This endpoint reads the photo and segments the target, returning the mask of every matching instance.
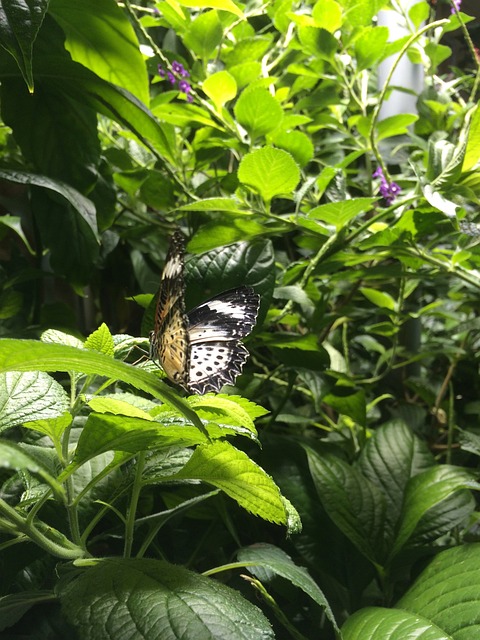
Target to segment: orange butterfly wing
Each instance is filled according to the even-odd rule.
[[[162,274],[156,310],[154,330],[150,333],[150,357],[158,360],[169,379],[187,389],[190,360],[190,346],[188,334],[188,319],[185,312],[183,266],[184,268],[184,236],[179,232],[175,232],[172,237],[170,247]]]

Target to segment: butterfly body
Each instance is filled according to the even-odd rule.
[[[203,394],[212,391],[218,391],[225,384],[233,384],[248,357],[248,352],[240,340],[250,333],[256,322],[260,298],[251,287],[244,286],[227,291],[201,304],[187,314],[185,310],[183,269],[184,261],[184,237],[179,231],[173,235],[162,276],[155,318],[155,327],[150,336],[150,358],[158,359],[168,378],[191,393]]]

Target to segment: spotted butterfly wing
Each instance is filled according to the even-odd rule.
[[[181,233],[176,232],[172,237],[164,268],[162,274],[155,316],[154,330],[150,334],[150,359],[158,359],[168,378],[174,382],[186,388],[188,384],[188,376],[190,357],[190,349],[188,333],[188,320],[185,313],[183,272],[184,266],[184,240]]]
[[[249,334],[255,325],[259,304],[259,297],[251,287],[243,286],[225,292],[205,302],[188,313],[190,348],[189,390],[201,394],[211,391],[217,391],[225,384],[233,384],[237,376],[241,373],[243,366],[249,355],[247,350],[240,340]]]
[[[168,377],[191,393],[203,394],[212,391],[217,392],[225,384],[233,384],[248,357],[248,352],[240,340],[250,333],[255,324],[259,305],[259,297],[251,287],[244,286],[227,291],[203,303],[187,314],[185,313],[183,268],[184,238],[178,231],[173,237],[163,272],[156,313],[155,328],[150,337],[150,351],[152,359],[157,357]]]

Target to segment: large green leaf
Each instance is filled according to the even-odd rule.
[[[50,474],[45,466],[35,457],[34,457],[27,451],[17,444],[6,440],[0,440],[0,468],[12,469],[29,472],[39,476],[44,482],[50,486],[57,498],[62,499],[64,496],[64,489],[60,483]],[[2,509],[2,515],[5,516]]]
[[[434,559],[397,604],[401,608],[428,619],[456,640],[472,640],[480,634],[480,544],[472,544],[458,547],[442,552]]]
[[[384,425],[375,431],[368,440],[362,452],[359,462],[359,466],[363,474],[385,494],[387,501],[387,506],[385,518],[385,533],[387,538],[392,542],[402,508],[407,484],[411,477],[433,466],[434,460],[425,443],[415,436],[411,430],[400,420],[395,420]]]
[[[0,6],[0,43],[15,59],[30,92],[34,90],[34,82],[32,70],[32,55],[34,42],[43,20],[48,6],[48,0],[30,0],[26,1],[12,0],[3,0]]]
[[[279,103],[270,93],[267,89],[259,87],[251,90],[244,90],[236,103],[234,111],[238,122],[246,128],[249,133],[252,140],[265,135],[277,128],[283,118],[283,110]]]
[[[20,425],[26,421],[39,420],[59,417],[69,409],[69,399],[63,387],[49,375],[41,371],[34,371],[22,373],[17,371],[7,371],[0,374],[0,431],[15,426]]]
[[[380,562],[384,553],[383,544],[383,533],[385,518],[386,504],[385,497],[378,487],[365,478],[361,473],[342,460],[330,454],[320,454],[309,447],[305,447],[312,476],[318,495],[328,514],[338,527],[368,559],[374,562]]]
[[[292,156],[284,150],[271,147],[264,147],[245,155],[239,166],[238,173],[239,181],[260,194],[267,204],[276,196],[292,196],[295,189],[300,179],[300,171]]]
[[[121,380],[158,398],[178,409],[184,416],[205,434],[203,424],[185,401],[152,374],[146,371],[113,359],[103,354],[87,350],[55,344],[48,344],[30,340],[0,339],[0,371],[75,371],[95,375],[100,375],[111,378]]]
[[[370,607],[358,611],[346,621],[341,630],[343,640],[392,640],[404,640],[408,638],[414,640],[454,640],[453,636],[447,634],[421,614],[413,614],[406,611],[376,607]]]
[[[29,172],[12,170],[0,169],[0,178],[16,183],[30,185],[52,191],[61,196],[74,208],[90,228],[95,237],[98,237],[95,207],[93,203],[70,185],[60,181],[52,179],[46,176],[35,174]]]
[[[218,11],[213,10],[199,14],[190,24],[183,37],[184,44],[206,63],[211,55],[222,41],[223,35],[223,30],[218,15]]]
[[[239,503],[242,507],[266,520],[280,524],[287,524],[287,512],[279,490],[272,479],[243,452],[236,449],[227,442],[216,442],[210,445],[202,445],[196,448],[191,458],[175,478],[200,480],[221,489],[228,495]]]
[[[293,584],[301,589],[306,593],[325,610],[326,615],[337,631],[338,629],[333,613],[323,593],[315,581],[311,577],[306,569],[295,564],[291,558],[282,550],[272,545],[263,543],[258,543],[242,549],[238,552],[237,556],[239,561],[248,563],[248,570],[261,580],[265,580],[269,581],[271,572],[288,580]],[[249,566],[252,562],[255,566]]]
[[[93,566],[87,568],[76,578],[64,582],[58,589],[62,610],[81,638],[85,640],[111,640],[115,638],[142,638],[146,640],[176,640],[180,638],[246,640],[266,640],[274,637],[270,625],[259,609],[247,601],[237,592],[212,579],[198,575],[184,568],[154,559],[108,559],[92,561]]]
[[[61,26],[67,36],[65,44],[73,59],[88,68],[100,77],[127,90],[148,106],[149,99],[148,75],[135,33],[131,24],[114,0],[82,0],[81,4],[69,0],[50,0],[49,12]]]
[[[157,157],[166,158],[173,161],[175,154],[170,128],[161,126],[144,104],[128,91],[100,78],[88,69],[66,57],[64,52],[53,47],[43,42],[43,46],[36,56],[34,69],[36,82],[41,82],[44,93],[39,98],[47,109],[49,101],[57,99],[66,103],[73,98],[80,106],[70,107],[67,112],[80,112],[86,106],[114,120],[136,135]],[[5,54],[0,59],[0,79],[8,78],[7,87],[2,87],[3,99],[9,91],[15,97],[19,90],[14,78],[19,74]],[[47,25],[43,39],[58,38],[54,29]],[[28,129],[31,125],[26,121],[23,126]],[[58,129],[53,131],[56,137],[60,135]],[[20,95],[23,103],[27,98]],[[44,133],[44,124],[40,122]]]
[[[480,485],[474,481],[474,475],[463,469],[449,465],[440,465],[429,469],[413,477],[408,484],[404,504],[402,517],[395,541],[390,553],[393,558],[407,542],[421,519],[428,511],[459,490],[470,488],[480,490]]]
[[[241,242],[233,245],[220,247],[189,259],[186,265],[187,291],[187,308],[194,307],[207,298],[228,289],[242,285],[249,285],[254,287],[261,295],[266,308],[272,295],[275,278],[275,269],[273,248],[270,240],[257,240],[250,243]],[[207,241],[205,226],[203,232],[197,233],[188,245],[189,250],[195,250],[203,245],[204,237]],[[201,283],[201,287],[187,285]]]

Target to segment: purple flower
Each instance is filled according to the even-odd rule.
[[[158,68],[158,74],[161,78],[165,78],[166,74],[166,73],[162,66],[159,63]]]
[[[451,9],[451,13],[454,14],[457,12],[459,12],[461,9],[461,4],[462,0],[452,0],[453,5],[454,5]]]
[[[176,83],[176,78],[172,72],[168,71],[167,74],[168,81],[173,85],[177,84]]]
[[[379,166],[371,176],[375,178],[380,178],[379,192],[385,201],[387,205],[391,205],[396,198],[398,194],[401,190],[401,187],[395,182],[389,183],[384,176],[382,168]]]
[[[176,60],[172,62],[172,71],[178,76],[185,77],[189,77],[189,73],[184,67],[181,63]]]

